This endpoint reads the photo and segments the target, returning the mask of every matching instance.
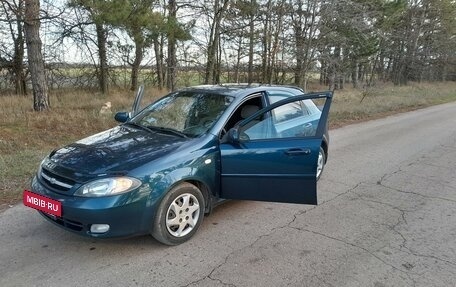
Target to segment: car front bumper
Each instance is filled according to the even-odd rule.
[[[150,208],[146,208],[148,199],[147,192],[141,192],[140,189],[119,195],[104,197],[79,197],[57,193],[48,188],[36,177],[34,177],[31,186],[33,192],[62,202],[62,216],[58,217],[39,211],[41,215],[48,220],[58,226],[81,235],[92,237],[102,238],[125,237],[148,233],[150,226],[151,212]],[[102,233],[91,232],[92,224],[105,224],[109,225],[109,231]]]

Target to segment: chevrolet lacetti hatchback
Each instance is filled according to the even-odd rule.
[[[24,191],[23,204],[39,210],[44,217],[59,226],[82,235],[101,238],[120,237],[150,233],[160,242],[170,245],[180,244],[193,236],[202,222],[205,213],[209,213],[214,206],[225,199],[233,199],[308,204],[317,204],[316,182],[323,170],[328,154],[327,119],[332,97],[331,92],[305,94],[301,89],[293,87],[256,85],[219,85],[215,86],[198,86],[173,92],[138,112],[142,91],[138,92],[132,113],[116,113],[116,120],[123,123],[116,127],[81,140],[52,152],[43,160],[31,185],[31,191]]]

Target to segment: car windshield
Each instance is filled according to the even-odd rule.
[[[235,98],[230,96],[200,92],[181,91],[169,95],[148,106],[130,121],[131,124],[138,125],[151,130],[183,136],[196,137],[201,135],[209,130]]]

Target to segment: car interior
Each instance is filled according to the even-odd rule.
[[[249,99],[243,103],[237,108],[223,128],[220,137],[222,141],[226,140],[225,136],[228,130],[229,130],[238,124],[243,120],[251,116],[263,107],[262,99],[260,95],[259,96]],[[247,125],[251,126],[258,122],[256,119]]]

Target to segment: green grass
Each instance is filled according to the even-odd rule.
[[[134,92],[123,90],[112,91],[109,95],[104,96],[96,92],[83,91],[59,90],[52,92],[50,99],[52,107],[49,111],[39,113],[32,110],[32,98],[13,95],[0,96],[0,112],[2,116],[0,122],[0,210],[9,204],[14,204],[20,201],[23,189],[29,187],[30,181],[42,158],[52,150],[82,138],[117,125],[112,115],[100,115],[99,110],[105,102],[112,101],[112,111],[128,110],[131,106],[134,96]],[[390,85],[379,85],[365,90],[348,88],[340,91],[336,90],[330,114],[330,124],[332,128],[355,122],[373,119],[396,113],[447,102],[456,101],[456,82],[447,82],[445,83],[425,83],[419,84],[413,83],[408,86],[398,87]],[[144,102],[150,102],[167,92],[146,87]],[[309,90],[323,90],[326,88],[316,85],[311,86]],[[198,75],[189,75],[189,81],[193,82]]]

